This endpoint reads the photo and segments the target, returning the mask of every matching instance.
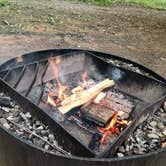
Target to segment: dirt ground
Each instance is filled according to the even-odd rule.
[[[166,11],[139,7],[135,6],[123,6],[101,7],[92,6],[84,4],[72,3],[68,1],[56,0],[51,0],[47,1],[43,0],[39,1],[35,0],[30,1],[16,0],[16,2],[11,1],[11,6],[0,8],[0,63],[1,63],[12,57],[15,57],[28,52],[39,50],[54,48],[86,48],[110,53],[131,59],[152,69],[166,78]]]

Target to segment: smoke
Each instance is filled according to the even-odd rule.
[[[124,72],[117,68],[112,68],[110,72],[109,70],[109,74],[111,75],[111,79],[112,79],[116,81],[121,81],[125,74]]]

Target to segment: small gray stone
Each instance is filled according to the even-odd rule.
[[[7,123],[7,120],[3,118],[0,118],[0,123],[2,124]]]
[[[9,116],[8,118],[7,116],[7,120],[13,120],[13,116]]]
[[[119,147],[119,152],[120,152],[124,153],[125,151],[124,147],[122,146]]]
[[[47,144],[45,144],[44,149],[47,150],[48,150],[50,146]]]
[[[43,130],[43,126],[39,126],[38,128],[37,126],[37,130]]]
[[[23,120],[27,120],[27,119],[24,113],[22,112],[20,112],[20,115]]]
[[[156,121],[152,121],[151,123],[150,121],[150,126],[152,127],[156,127],[157,126],[157,122]]]
[[[159,136],[156,134],[152,133],[147,135],[149,136],[148,137],[151,139],[159,139]]]
[[[25,113],[26,118],[30,119],[32,117],[30,112],[26,112],[28,113]]]
[[[53,142],[55,138],[53,134],[49,134],[49,136],[48,137],[50,142]]]
[[[16,130],[16,134],[19,135],[19,136],[24,134],[24,131]]]
[[[164,108],[160,108],[160,113],[165,113],[165,112]]]
[[[7,129],[10,129],[10,126],[7,122],[2,125]]]
[[[130,146],[128,145],[126,145],[126,151],[128,152],[130,150]]]
[[[162,128],[163,130],[165,126],[164,125],[162,122],[159,122],[157,125],[158,128],[162,130]]]
[[[152,139],[152,142],[157,143],[155,142],[159,142],[159,140],[157,139]]]
[[[124,154],[122,153],[117,153],[117,156],[120,157],[124,157]]]
[[[2,110],[8,113],[9,113],[10,109],[11,108],[6,107],[2,107]]]
[[[36,126],[40,126],[40,121],[37,120],[35,124]]]
[[[138,137],[136,137],[136,139],[137,143],[141,143],[143,141]]]
[[[139,149],[134,149],[134,153],[137,154],[144,154],[146,150],[145,148],[137,148]]]
[[[41,135],[43,136],[45,136],[49,133],[45,130],[41,130]]]
[[[14,108],[16,109],[19,109],[19,106],[17,105],[16,104]]]
[[[153,130],[154,128],[155,127],[151,127],[149,124],[147,128],[149,130]]]
[[[165,137],[166,135],[166,127],[162,133]]]

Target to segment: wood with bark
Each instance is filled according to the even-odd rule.
[[[105,125],[106,125],[106,124],[117,112],[108,108],[105,107],[99,104],[97,104],[91,103],[89,106],[83,109],[82,109],[81,113],[82,111],[84,118],[88,119],[92,121],[101,123]]]
[[[114,86],[115,82],[114,81],[109,79],[106,79],[92,87],[87,90],[85,90],[81,92],[79,92],[68,97],[63,101],[62,102],[60,107],[58,107],[59,111],[63,114],[65,114],[70,111],[70,110],[74,108],[82,105],[86,103],[90,100],[92,99],[105,89],[110,87]]]

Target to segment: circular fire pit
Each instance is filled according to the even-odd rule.
[[[25,121],[29,121],[23,116],[25,115],[29,118],[34,115],[37,115],[38,119],[49,126],[49,135],[48,141],[44,145],[45,149],[31,142],[20,137],[16,133],[12,132],[14,124],[8,116],[8,122],[5,126],[1,124],[0,131],[1,131],[0,138],[1,143],[0,146],[0,163],[4,166],[34,166],[39,165],[43,166],[64,165],[87,165],[91,166],[102,165],[121,166],[125,165],[130,166],[134,165],[135,166],[139,165],[163,166],[166,161],[166,147],[146,154],[128,156],[119,158],[115,156],[115,152],[117,149],[134,130],[141,120],[145,119],[156,111],[161,105],[166,98],[165,92],[166,80],[149,69],[134,62],[119,57],[114,55],[94,51],[73,49],[62,49],[58,50],[48,50],[30,53],[10,60],[0,66],[0,74],[1,80],[0,84],[2,91],[7,97],[10,96],[11,101],[15,102],[23,108],[25,114],[19,114]],[[99,154],[93,151],[78,139],[75,135],[67,131],[67,126],[64,131],[64,124],[57,122],[57,127],[55,127],[55,118],[50,119],[54,114],[42,105],[39,104],[43,99],[44,89],[41,94],[36,96],[32,95],[33,87],[39,83],[37,83],[38,77],[38,73],[42,73],[40,75],[44,83],[44,74],[46,74],[48,65],[45,61],[48,61],[49,57],[52,56],[73,57],[74,54],[74,58],[73,60],[83,56],[85,57],[92,56],[93,61],[99,66],[98,71],[100,68],[102,73],[107,71],[105,60],[112,65],[108,65],[111,72],[109,70],[110,77],[114,79],[117,84],[121,88],[119,92],[128,86],[123,79],[122,76],[127,75],[127,79],[131,79],[136,78],[138,85],[136,85],[137,90],[141,86],[145,86],[150,92],[152,95],[151,88],[155,91],[158,87],[161,91],[161,95],[159,92],[156,97],[150,97],[145,93],[141,99],[141,94],[136,90],[135,92],[134,102],[138,102],[141,106],[142,112],[134,111],[130,119],[132,122],[115,140],[109,148],[110,149]],[[69,148],[63,150],[55,145],[56,151],[60,150],[60,154],[53,150],[49,150],[49,141],[55,139],[52,133],[57,132],[57,135],[64,135],[63,137],[73,140],[71,142],[66,140],[63,144]],[[141,100],[145,95],[145,102],[149,97],[153,102],[148,105]],[[130,80],[131,88],[127,90],[127,99],[130,99],[131,93],[132,85]],[[31,84],[27,83],[31,78]],[[11,127],[7,125],[8,123],[13,126]],[[141,84],[143,80],[146,84]],[[47,80],[50,79],[48,74]],[[133,84],[135,87],[136,80]],[[80,67],[80,63],[76,68]],[[40,98],[36,101],[36,97]],[[50,131],[52,127],[54,131]],[[71,154],[67,153],[71,150]],[[95,155],[95,158],[90,156]],[[33,115],[29,114],[30,111]],[[21,126],[17,126],[18,129]],[[25,132],[31,132],[30,130]],[[23,75],[27,74],[26,77]],[[90,64],[88,59],[88,64]],[[68,68],[69,71],[70,66]],[[12,128],[12,130],[8,129]]]

